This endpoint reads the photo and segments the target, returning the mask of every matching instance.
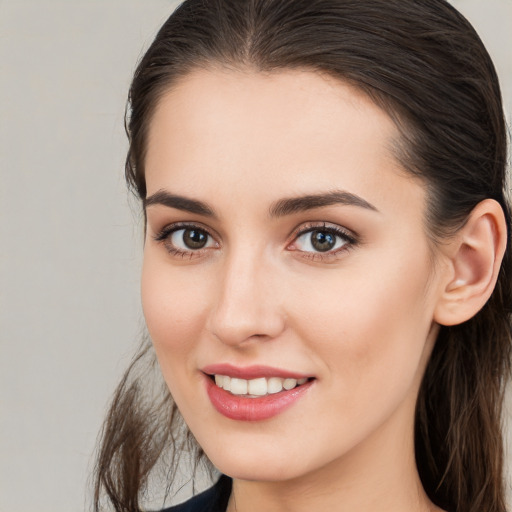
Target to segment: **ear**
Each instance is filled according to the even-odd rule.
[[[467,221],[454,237],[442,251],[447,256],[448,262],[446,277],[442,285],[441,294],[434,313],[434,320],[438,323],[446,326],[459,324],[473,317],[485,304],[494,290],[507,242],[507,228],[504,213],[499,203],[491,199],[486,199],[478,204],[471,213]]]

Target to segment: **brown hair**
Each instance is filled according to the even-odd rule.
[[[396,153],[406,169],[423,180],[429,192],[426,225],[434,243],[454,232],[479,202],[491,197],[501,204],[510,227],[510,212],[505,195],[507,138],[498,80],[490,58],[476,32],[462,15],[443,0],[186,0],[164,24],[138,66],[130,89],[127,128],[130,143],[126,163],[126,179],[141,200],[146,196],[144,166],[147,130],[160,96],[192,70],[217,65],[270,72],[293,68],[308,69],[330,74],[363,90],[395,120],[403,140]],[[504,387],[510,372],[512,285],[512,257],[509,242],[494,293],[481,311],[473,318],[458,326],[442,327],[425,374],[417,402],[415,440],[417,464],[424,488],[433,502],[451,512],[505,512],[501,418]],[[170,460],[190,434],[178,433],[181,419],[167,389],[148,397],[146,387],[147,367],[155,357],[147,340],[118,388],[103,430],[96,471],[95,510],[99,510],[102,491],[118,511],[137,511],[149,475],[163,454],[169,466],[169,481],[175,469]]]

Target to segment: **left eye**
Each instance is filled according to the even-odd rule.
[[[294,244],[297,250],[305,252],[314,252],[323,253],[339,249],[350,243],[348,237],[326,229],[313,229],[315,230],[310,230],[298,236]]]

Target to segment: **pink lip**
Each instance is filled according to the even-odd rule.
[[[273,417],[281,413],[299,400],[310,388],[315,381],[310,381],[291,390],[284,390],[278,393],[266,395],[258,398],[250,398],[234,395],[227,391],[217,386],[210,377],[205,376],[206,388],[207,393],[210,400],[215,409],[221,414],[230,419],[241,421],[262,421]]]
[[[307,375],[276,368],[260,365],[256,365],[245,367],[236,367],[230,364],[213,364],[202,368],[202,372],[209,375],[225,375],[248,380],[258,378],[264,377],[268,378],[272,377],[287,378],[293,378],[298,379],[311,377],[311,375]]]

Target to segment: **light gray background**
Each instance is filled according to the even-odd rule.
[[[141,245],[140,224],[136,207],[130,207],[123,179],[123,163],[126,144],[123,129],[124,101],[136,61],[177,2],[168,0],[0,0],[0,512],[73,512],[87,509],[87,482],[95,440],[109,398],[138,341],[142,325],[138,290]],[[454,0],[454,4],[472,21],[486,43],[501,76],[508,118],[512,110],[512,0]]]

